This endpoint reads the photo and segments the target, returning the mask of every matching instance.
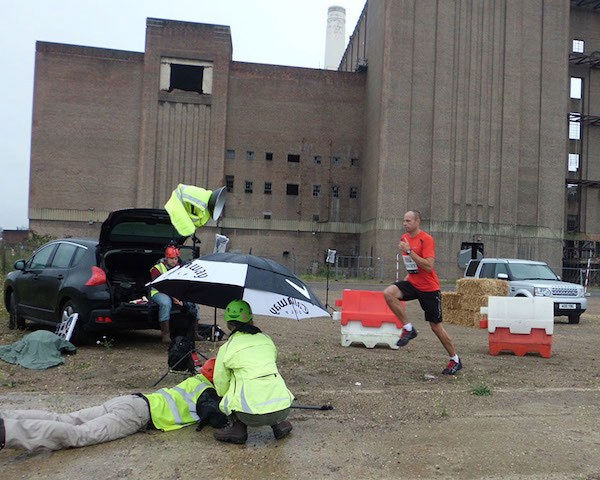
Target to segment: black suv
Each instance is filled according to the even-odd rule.
[[[4,302],[9,314],[9,328],[24,328],[26,321],[55,325],[73,313],[80,313],[71,342],[80,344],[90,339],[93,332],[108,332],[116,330],[149,329],[158,329],[158,306],[152,302],[136,303],[144,296],[149,297],[147,284],[150,280],[150,269],[164,254],[165,247],[172,243],[182,244],[186,238],[180,236],[171,223],[167,211],[160,209],[129,209],[112,212],[102,225],[99,240],[68,238],[54,240],[44,245],[35,252],[30,259],[15,261],[15,269],[6,276],[4,288]],[[188,315],[175,307],[172,316]]]

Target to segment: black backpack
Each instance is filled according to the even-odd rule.
[[[190,338],[183,336],[177,336],[171,342],[168,352],[168,364],[170,369],[176,371],[187,371],[194,372],[194,364],[191,353],[195,348],[195,344]]]

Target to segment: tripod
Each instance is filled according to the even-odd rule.
[[[193,348],[170,367],[164,375],[163,375],[152,385],[153,387],[157,385],[170,373],[184,374],[199,373],[202,363],[199,357],[200,356],[206,360],[209,359],[205,355]],[[193,366],[191,369],[183,370],[176,370],[175,368],[181,363],[189,357],[193,360]]]

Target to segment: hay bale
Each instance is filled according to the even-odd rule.
[[[488,305],[488,295],[473,295],[459,294],[460,304],[460,309],[470,312],[479,312],[481,307],[484,307]]]
[[[455,292],[442,292],[442,311],[445,312],[449,310],[460,309],[460,295]]]
[[[507,296],[509,292],[509,285],[507,281],[503,280],[485,278],[481,279],[471,278],[462,278],[457,280],[456,285],[456,292],[465,295],[475,295],[498,296]]]
[[[474,312],[457,309],[452,309],[443,312],[443,322],[445,323],[469,327],[474,327],[479,328],[479,323],[481,316],[478,312]]]

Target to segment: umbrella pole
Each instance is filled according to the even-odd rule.
[[[215,342],[217,341],[217,334],[216,336],[217,330],[217,309],[215,306],[214,311],[214,320],[212,332],[212,341]]]

